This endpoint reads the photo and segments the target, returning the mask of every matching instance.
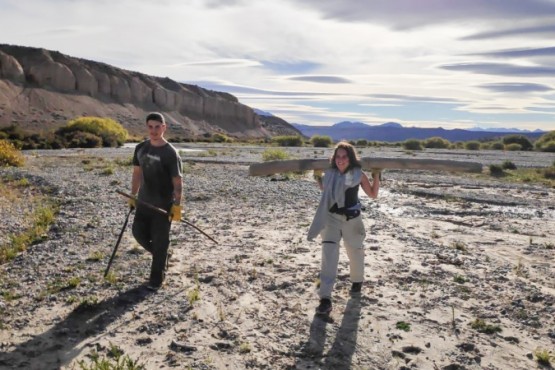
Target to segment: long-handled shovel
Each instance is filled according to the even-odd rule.
[[[106,269],[104,273],[104,278],[107,276],[114,258],[115,256],[120,243],[123,235],[127,226],[130,215],[133,211],[135,209],[131,208],[130,208],[125,219],[125,221],[118,238],[114,248],[108,264]]]

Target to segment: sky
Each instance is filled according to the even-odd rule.
[[[516,128],[524,130],[555,130],[555,0],[206,0],[0,0],[0,43],[45,48],[72,56],[106,63],[113,66],[233,94],[244,104],[280,117],[291,123],[314,125],[329,125],[343,121],[355,121],[373,125],[394,121],[404,126],[458,128]]]

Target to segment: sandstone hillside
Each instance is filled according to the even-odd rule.
[[[150,111],[161,111],[167,116],[171,135],[192,138],[218,132],[241,138],[260,138],[280,134],[297,134],[297,130],[285,122],[275,128],[271,123],[262,125],[260,118],[251,107],[241,104],[236,97],[227,93],[213,91],[163,78],[120,69],[103,63],[71,57],[58,52],[37,48],[0,44],[0,126],[15,124],[31,131],[47,131],[64,124],[70,119],[81,116],[91,115],[115,118],[133,134],[143,134],[143,117]]]

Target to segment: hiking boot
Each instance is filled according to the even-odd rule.
[[[164,282],[165,278],[165,275],[164,272],[160,278],[154,278],[151,276],[147,285],[146,284],[147,289],[154,291],[156,291],[161,288]]]
[[[354,295],[357,295],[361,293],[362,286],[362,282],[353,282],[351,288],[350,293]]]
[[[322,298],[321,300],[320,298],[320,303],[318,307],[316,309],[316,313],[318,314],[325,315],[329,314],[332,310],[332,303],[330,299],[328,298]]]
[[[149,281],[146,286],[147,289],[153,291],[157,291],[161,288],[162,284],[162,282],[157,282]]]

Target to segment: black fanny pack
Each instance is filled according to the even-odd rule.
[[[336,203],[329,210],[329,212],[346,216],[347,220],[353,219],[361,215],[361,211],[357,209],[352,210],[354,209],[338,208]]]

